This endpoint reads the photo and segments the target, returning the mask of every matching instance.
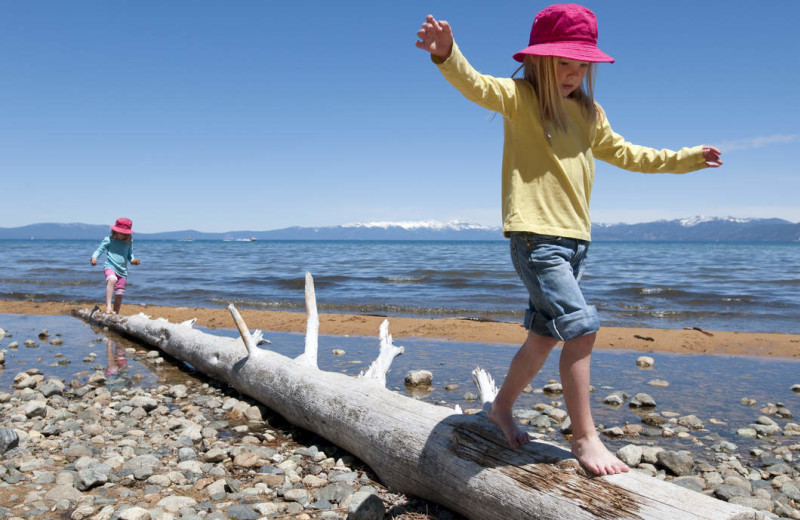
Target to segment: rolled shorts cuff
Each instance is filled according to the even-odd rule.
[[[596,306],[589,305],[583,309],[556,318],[547,323],[547,327],[552,333],[553,337],[557,338],[562,341],[566,341],[597,332],[600,324]]]
[[[552,333],[548,327],[548,320],[542,315],[533,311],[530,309],[526,309],[523,323],[526,330],[530,331],[542,336],[552,337]]]
[[[542,336],[552,337],[560,341],[566,341],[599,331],[599,317],[595,306],[590,305],[585,308],[549,321],[541,314],[535,313],[528,309],[525,314],[524,323],[526,329]]]

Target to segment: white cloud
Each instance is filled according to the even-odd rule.
[[[800,134],[789,134],[787,135],[782,135],[760,136],[727,141],[718,144],[718,148],[723,152],[739,151],[744,150],[759,148],[772,145],[781,144],[785,144],[800,141]]]

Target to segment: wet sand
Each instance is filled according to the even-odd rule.
[[[800,359],[800,334],[748,333],[740,332],[708,331],[690,327],[682,329],[622,328],[604,327],[599,330],[596,349],[614,349],[647,352],[666,352],[688,354],[737,355]],[[389,317],[391,334],[396,338],[413,337],[437,338],[465,342],[519,344],[524,340],[526,333],[521,324],[448,318],[431,319],[424,318]],[[153,318],[162,317],[172,322],[180,322],[196,318],[198,325],[210,328],[235,328],[228,309],[123,305],[122,315],[132,315],[142,312]],[[339,336],[377,336],[380,323],[386,318],[381,316],[361,315],[320,314],[320,334]],[[304,332],[306,325],[305,313],[279,311],[239,310],[250,329],[279,332]],[[70,315],[73,310],[93,307],[84,303],[12,301],[0,300],[0,314],[49,315]]]

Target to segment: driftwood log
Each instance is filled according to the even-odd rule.
[[[295,360],[258,347],[262,332],[250,333],[235,307],[229,307],[243,339],[219,337],[192,329],[193,321],[176,324],[142,315],[123,317],[82,310],[75,315],[157,348],[266,405],[292,423],[316,433],[365,461],[391,491],[411,494],[435,502],[474,520],[552,519],[764,520],[764,515],[752,509],[724,502],[636,472],[602,477],[586,475],[569,451],[552,444],[535,441],[517,450],[510,450],[501,432],[487,420],[485,413],[470,415],[410,398],[385,388],[385,376],[393,358],[402,353],[402,347],[394,346],[385,321],[379,330],[380,355],[367,372],[357,377],[317,369],[318,323],[312,276],[306,275],[306,293],[308,317],[305,352]],[[495,388],[490,376],[478,368],[473,375],[485,407],[493,399]]]

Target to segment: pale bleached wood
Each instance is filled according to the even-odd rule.
[[[142,316],[123,317],[78,311],[80,317],[136,339],[184,361],[209,376],[226,383],[284,416],[288,421],[318,434],[365,461],[389,489],[434,501],[474,520],[542,519],[547,520],[621,519],[676,520],[762,520],[766,517],[752,509],[727,503],[641,474],[629,473],[606,477],[588,477],[566,449],[536,440],[515,451],[508,448],[501,432],[483,414],[467,415],[401,395],[368,381],[318,369],[259,347],[248,351],[240,342]]]
[[[371,364],[367,371],[360,374],[359,378],[375,381],[379,386],[386,387],[386,376],[395,357],[404,353],[404,346],[394,346],[391,334],[389,334],[389,320],[384,320],[379,328],[379,354],[375,361]]]
[[[314,285],[312,276],[308,271],[305,276],[305,299],[307,314],[307,322],[304,353],[298,356],[297,360],[313,368],[318,368],[318,351],[319,319]]]
[[[252,353],[257,347],[242,317],[233,304],[229,304],[228,309],[231,314],[238,331],[246,348],[249,353]]]
[[[493,379],[489,373],[477,366],[472,372],[473,381],[479,393],[479,397],[484,408],[493,403],[498,391]]]
[[[190,319],[180,323],[179,325],[189,327],[189,328],[193,327],[197,320],[197,318],[193,318],[191,319]]]

